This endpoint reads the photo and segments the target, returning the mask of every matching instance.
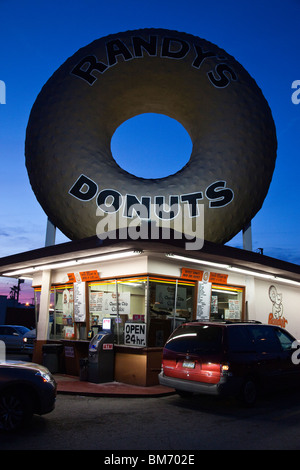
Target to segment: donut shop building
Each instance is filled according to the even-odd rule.
[[[41,90],[32,108],[27,126],[25,147],[26,165],[31,186],[49,221],[72,241],[60,245],[48,244],[44,248],[0,259],[0,275],[12,277],[30,277],[34,291],[37,332],[33,360],[42,363],[46,346],[60,345],[59,367],[63,373],[79,375],[84,358],[91,357],[90,351],[101,331],[110,331],[111,339],[104,350],[113,351],[113,380],[144,386],[158,383],[163,345],[172,331],[183,322],[194,320],[240,321],[249,319],[275,323],[289,329],[296,338],[300,336],[297,306],[300,302],[300,267],[248,251],[223,245],[247,226],[261,207],[270,185],[275,165],[277,144],[275,125],[268,105],[255,81],[235,59],[217,46],[203,39],[175,31],[149,28],[110,35],[99,39],[80,49],[57,70]],[[111,152],[111,140],[117,128],[128,119],[144,113],[159,113],[173,118],[184,126],[193,144],[191,156],[184,168],[164,178],[141,178],[130,174],[119,166]],[[138,228],[158,227],[172,229],[173,237],[120,237],[122,230]],[[209,241],[200,247],[187,249],[184,240],[176,238],[178,234]],[[117,230],[119,239],[100,237]]]
[[[187,251],[180,241],[102,241],[94,237],[47,247],[0,259],[0,275],[31,278],[35,301],[37,333],[33,361],[43,363],[43,345],[52,343],[61,345],[59,371],[72,375],[80,375],[80,360],[88,356],[90,341],[101,328],[105,320],[109,319],[113,333],[114,364],[113,379],[120,382],[144,386],[157,384],[163,345],[174,328],[186,321],[197,320],[233,321],[254,320],[279,325],[291,332],[296,338],[300,338],[300,266],[265,256],[261,254],[217,244],[206,242],[201,250]]]

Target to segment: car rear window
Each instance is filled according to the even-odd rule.
[[[200,325],[183,325],[176,330],[175,330],[165,345],[166,349],[176,352],[205,353],[219,353],[222,349],[222,328],[218,326]]]

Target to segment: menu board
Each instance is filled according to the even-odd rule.
[[[85,283],[81,282],[77,282],[75,283],[74,284],[74,320],[76,322],[85,322],[86,311],[85,296]]]
[[[210,316],[211,293],[212,284],[208,282],[203,282],[199,281],[198,284],[197,308],[197,311],[196,316],[197,320],[209,320]]]

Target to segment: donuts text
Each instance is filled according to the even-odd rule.
[[[155,214],[160,220],[172,219],[176,218],[180,209],[180,203],[187,203],[189,207],[189,218],[198,217],[198,202],[204,199],[202,191],[179,195],[170,195],[167,202],[165,196],[155,196],[153,202],[151,196],[143,196],[139,197],[130,193],[124,196],[118,191],[114,189],[103,189],[98,192],[98,184],[82,173],[69,190],[69,194],[83,202],[91,201],[95,196],[97,205],[103,212],[107,213],[118,212],[123,206],[123,216],[129,218],[133,217],[133,209],[138,213],[141,219],[150,220],[150,205],[153,204],[155,208]],[[226,182],[221,180],[213,183],[207,187],[204,193],[209,202],[209,208],[220,208],[229,204],[234,199],[234,193],[231,189],[226,187]],[[167,207],[172,208],[172,210],[165,208]]]
[[[218,88],[224,88],[228,86],[232,80],[237,80],[237,76],[234,70],[225,62],[227,58],[221,50],[219,54],[213,51],[205,51],[197,44],[192,44],[180,38],[168,37],[162,37],[161,45],[158,42],[158,36],[154,35],[149,35],[149,41],[139,36],[135,36],[131,37],[132,46],[130,50],[121,39],[117,38],[106,42],[106,62],[100,61],[93,55],[86,56],[80,60],[72,70],[71,74],[77,76],[82,79],[91,86],[98,80],[98,73],[102,74],[121,60],[125,61],[129,61],[136,58],[142,58],[145,52],[152,57],[160,57],[170,59],[183,59],[190,53],[192,67],[199,69],[207,59],[213,58],[219,61],[211,70],[207,72],[207,76],[211,84]]]

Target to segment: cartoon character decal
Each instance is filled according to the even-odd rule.
[[[282,293],[279,293],[274,285],[269,286],[269,297],[272,303],[272,313],[269,313],[269,317],[268,322],[270,324],[276,325],[285,328],[285,324],[289,322],[284,318],[283,313]]]

